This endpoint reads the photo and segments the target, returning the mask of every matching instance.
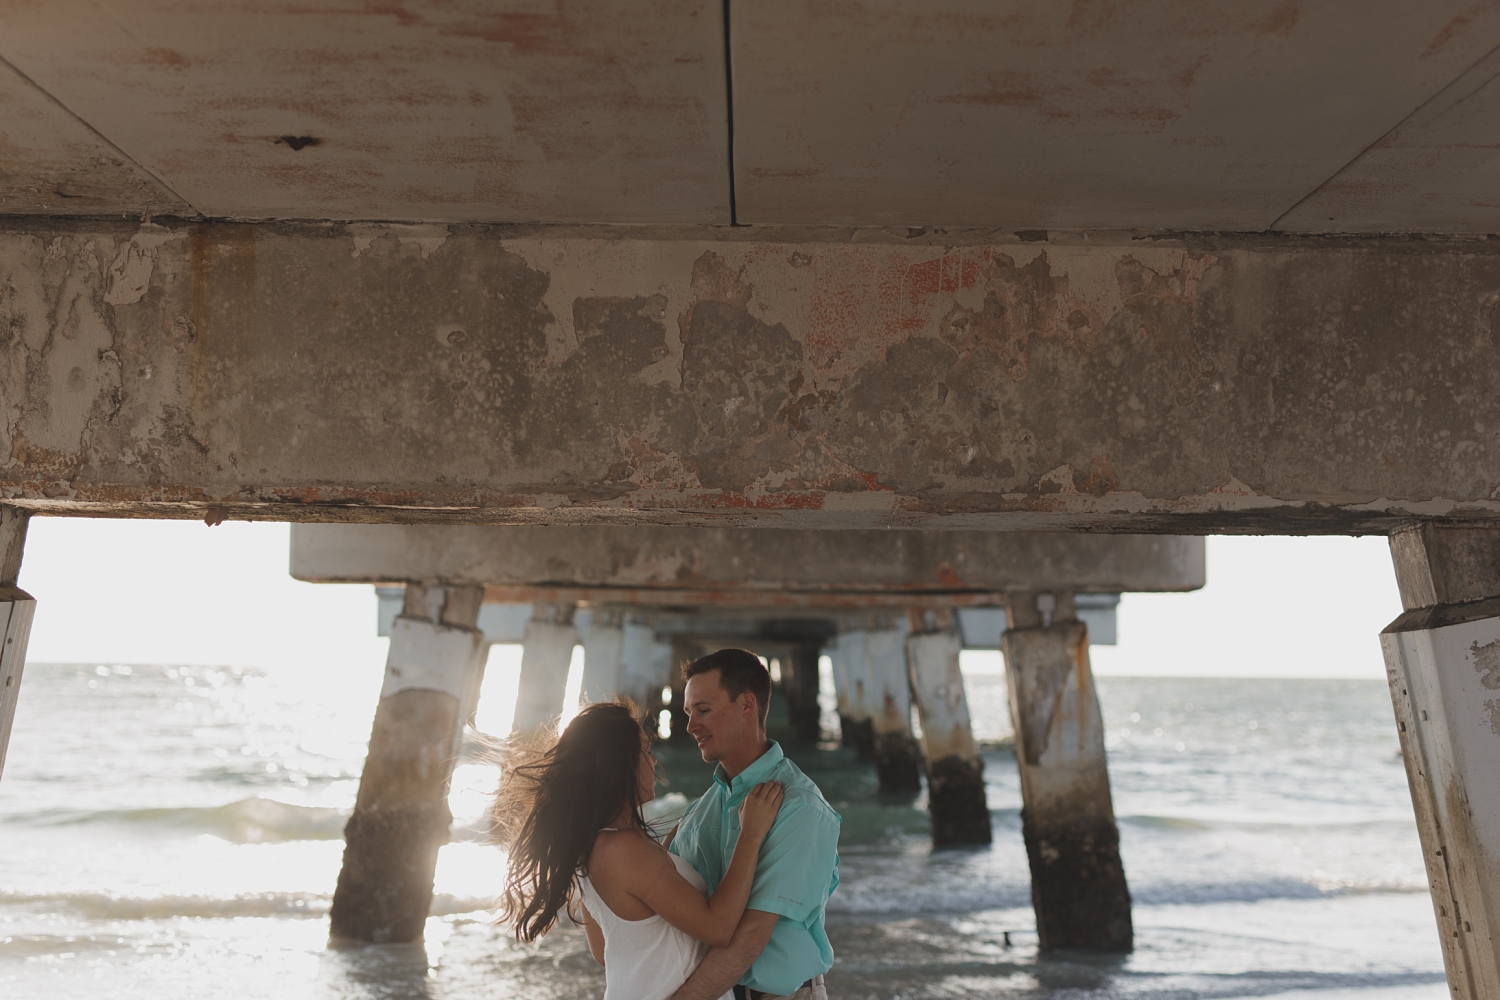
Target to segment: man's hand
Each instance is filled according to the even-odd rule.
[[[760,955],[769,941],[774,927],[779,917],[775,914],[747,908],[726,948],[712,948],[691,976],[672,996],[669,1000],[716,1000],[733,987]]]

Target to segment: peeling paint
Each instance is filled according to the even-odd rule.
[[[1410,517],[1500,517],[1500,404],[1491,390],[1500,373],[1476,306],[1500,283],[1500,255],[1471,243],[1319,249],[1228,239],[991,244],[961,233],[945,248],[878,233],[838,239],[628,232],[537,238],[486,227],[45,224],[0,236],[0,329],[14,345],[0,374],[0,495],[36,510],[138,513],[218,506],[232,517],[521,523],[627,520],[656,523],[1182,531],[1239,530],[1384,531]]]
[[[387,224],[352,224],[345,227],[353,240],[353,250],[351,256],[357,258],[371,246],[375,240],[387,235],[394,236],[400,246],[416,246],[422,259],[426,259],[446,242],[450,235],[449,227],[444,225],[406,225],[385,223]]]
[[[139,301],[145,293],[150,281],[160,248],[167,243],[185,238],[186,233],[182,231],[175,232],[165,227],[147,223],[126,243],[121,246],[109,272],[109,285],[104,297],[105,304],[124,305]]]

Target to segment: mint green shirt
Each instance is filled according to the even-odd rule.
[[[773,826],[762,845],[748,908],[778,915],[769,943],[739,984],[774,995],[792,994],[803,982],[830,970],[834,956],[823,925],[826,902],[838,883],[837,844],[841,820],[812,781],[771,740],[770,749],[730,782],[721,765],[716,767],[712,786],[686,810],[670,849],[692,865],[713,892],[727,870],[739,832],[738,808],[748,791],[763,781],[780,781],[785,797]]]

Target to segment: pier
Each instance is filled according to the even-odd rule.
[[[840,6],[679,1],[651,5],[378,5],[334,13],[124,3],[117,21],[65,0],[6,11],[0,36],[0,335],[0,624],[0,767],[25,688],[22,669],[33,608],[21,556],[33,516],[294,521],[294,574],[392,587],[401,602],[331,921],[334,938],[396,943],[422,934],[457,737],[474,708],[487,643],[524,644],[517,728],[545,726],[560,710],[573,647],[583,645],[587,695],[629,694],[654,716],[681,708],[673,670],[691,648],[735,643],[776,658],[793,738],[819,740],[819,657],[830,657],[842,731],[892,795],[928,792],[935,846],[981,846],[993,835],[957,655],[976,643],[1005,653],[1038,930],[1045,948],[1130,949],[1134,934],[1089,657],[1089,600],[1202,586],[1205,533],[1388,535],[1406,610],[1380,637],[1454,998],[1500,997],[1500,246],[1491,120],[1500,14],[1454,2],[1382,6],[1351,36],[1345,17],[1266,5],[1156,8],[1129,19],[1060,8],[1007,18],[972,0]]]
[[[454,689],[474,690],[468,668],[483,632],[454,633],[451,653],[429,645],[430,669],[416,667],[408,630],[447,635],[424,618],[426,595],[459,594],[502,602],[511,632],[523,616],[521,676],[513,729],[522,733],[555,721],[565,710],[564,687],[575,644],[584,646],[584,690],[594,699],[633,693],[622,665],[627,620],[651,638],[631,645],[636,658],[656,647],[671,649],[672,708],[680,704],[680,667],[704,648],[732,643],[778,659],[790,738],[812,744],[820,738],[818,662],[825,648],[837,659],[850,744],[866,738],[884,790],[918,792],[923,771],[935,848],[987,845],[992,836],[983,775],[959,665],[962,611],[978,612],[970,630],[995,632],[975,640],[1004,646],[1011,681],[1033,891],[1044,946],[1123,951],[1131,947],[1129,900],[1112,812],[1100,717],[1087,660],[1088,628],[1077,619],[1075,592],[1188,591],[1203,585],[1203,540],[1194,537],[953,532],[818,532],[712,528],[299,525],[293,530],[292,574],[313,582],[401,584],[405,607],[392,623],[389,677],[452,676]],[[385,858],[397,886],[409,871],[431,872],[429,841],[392,828],[373,849],[357,809],[340,884],[360,884],[384,898],[379,870],[361,870],[361,851]],[[411,779],[367,767],[360,800],[383,801],[385,785],[405,786]],[[439,745],[453,736],[452,715],[437,714],[413,746]],[[432,802],[446,794],[448,771],[435,768],[424,779]],[[427,900],[412,897],[406,941],[418,936]],[[464,603],[466,628],[482,620],[477,604]],[[387,940],[384,923],[360,939]],[[913,737],[912,706],[920,719],[921,744]],[[336,896],[335,929],[346,931]],[[374,726],[381,733],[385,699]]]

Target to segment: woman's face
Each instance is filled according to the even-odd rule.
[[[637,777],[638,785],[638,800],[642,804],[652,801],[655,797],[657,759],[651,751],[649,742],[643,739],[642,753],[639,760]]]

